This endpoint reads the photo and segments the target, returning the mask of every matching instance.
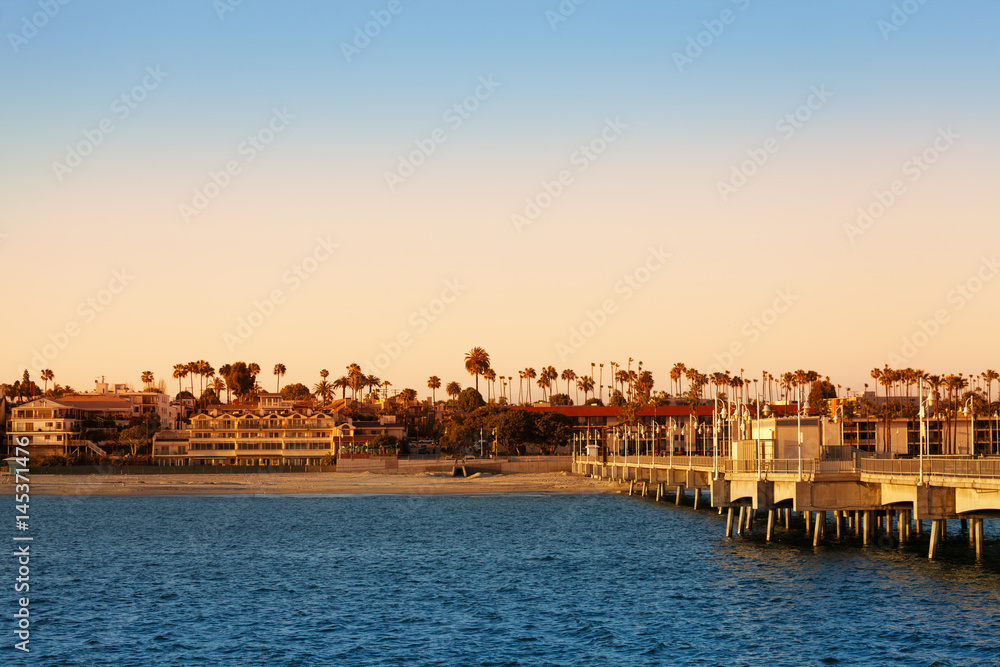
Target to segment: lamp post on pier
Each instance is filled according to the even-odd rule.
[[[970,444],[970,454],[974,457],[976,453],[975,440],[975,426],[974,422],[975,418],[974,409],[974,396],[970,395],[967,399],[963,412],[964,415],[970,417],[969,436],[967,438]]]
[[[922,379],[919,383],[920,402],[918,415],[920,423],[920,436],[918,440],[919,452],[919,485],[923,486],[924,468],[924,452],[926,447],[929,456],[929,432],[926,421],[927,411],[932,411],[935,402],[933,394],[929,394],[925,399],[923,395]]]
[[[802,452],[803,436],[801,428],[801,423],[802,407],[801,403],[802,393],[802,388],[800,384],[798,387],[798,394],[796,407],[797,417],[798,447],[798,481],[803,481],[803,471]]]

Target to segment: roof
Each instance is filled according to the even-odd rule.
[[[128,399],[115,397],[111,395],[85,395],[79,394],[62,397],[53,401],[63,406],[78,409],[98,411],[102,410],[131,412],[132,408],[132,403]]]
[[[511,406],[515,408],[533,412],[556,412],[571,417],[617,417],[622,409],[618,406]],[[688,417],[692,413],[688,405],[668,405],[666,406],[642,406],[637,412],[637,416],[648,417]],[[771,405],[772,416],[795,415],[797,406],[793,405]],[[709,416],[713,414],[714,406],[710,403],[698,405],[697,412],[699,416]]]

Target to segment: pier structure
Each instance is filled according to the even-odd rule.
[[[726,513],[726,537],[749,530],[759,513],[766,512],[766,539],[770,541],[778,521],[788,529],[792,512],[803,515],[806,532],[816,546],[827,537],[829,529],[837,539],[850,533],[867,543],[906,542],[922,535],[929,520],[929,558],[933,559],[945,534],[948,519],[967,522],[970,544],[981,558],[983,551],[983,520],[1000,517],[1000,458],[930,457],[919,459],[854,458],[850,460],[799,459],[739,460],[709,456],[575,456],[573,472],[627,485],[630,492],[670,500],[677,505],[688,491],[693,492],[696,509],[705,493],[705,503]]]

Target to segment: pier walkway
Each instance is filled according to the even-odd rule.
[[[629,484],[629,493],[655,494],[657,501],[672,493],[676,504],[687,491],[693,491],[695,508],[700,504],[703,490],[711,507],[727,510],[726,537],[749,528],[758,512],[767,511],[766,539],[771,540],[775,521],[783,519],[787,529],[791,512],[801,512],[816,545],[826,536],[828,513],[833,513],[833,527],[838,538],[847,530],[867,542],[881,533],[904,542],[922,534],[925,521],[931,521],[928,557],[933,560],[949,520],[968,520],[970,541],[981,558],[984,519],[1000,517],[1000,459],[959,457],[927,457],[923,460],[860,458],[852,460],[787,459],[754,461],[707,456],[609,456],[605,457],[575,456],[572,472]]]

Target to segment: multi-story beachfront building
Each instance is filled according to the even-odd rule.
[[[68,455],[105,457],[106,453],[97,443],[112,436],[118,429],[127,426],[133,414],[133,405],[128,399],[111,395],[70,395],[58,399],[40,398],[13,408],[8,423],[6,443],[9,452],[13,451],[15,442],[27,442],[32,458],[41,458],[53,455]]]
[[[159,416],[161,427],[166,429],[179,427],[180,418],[186,413],[182,404],[176,401],[172,401],[169,395],[156,391],[135,391],[124,384],[111,384],[101,381],[96,381],[94,395],[111,396],[122,398],[130,402],[132,416],[139,416],[143,414],[154,413]]]
[[[316,465],[334,451],[334,430],[341,417],[337,412],[290,406],[276,394],[263,394],[256,405],[216,405],[191,417],[186,458],[191,465],[235,464],[240,465]],[[154,457],[165,463],[167,459],[161,448],[167,446],[158,440],[154,445]]]

